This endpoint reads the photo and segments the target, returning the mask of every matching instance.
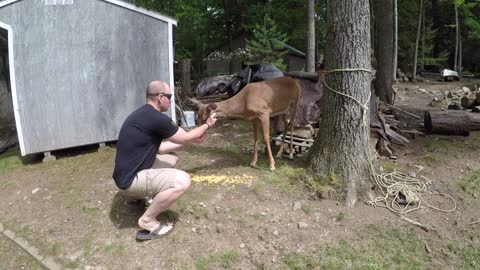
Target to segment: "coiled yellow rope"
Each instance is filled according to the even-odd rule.
[[[375,174],[375,180],[383,195],[367,202],[367,204],[386,208],[395,213],[400,214],[405,214],[411,212],[420,208],[424,205],[429,208],[443,212],[451,212],[457,209],[456,201],[449,194],[428,191],[428,188],[434,181],[423,177],[425,181],[409,176],[397,171],[389,173]],[[424,200],[424,197],[429,195],[434,195],[446,197],[453,202],[453,207],[449,209],[442,209],[434,206],[428,203]]]

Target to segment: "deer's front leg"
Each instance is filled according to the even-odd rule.
[[[257,151],[258,149],[258,133],[260,122],[258,119],[254,119],[252,122],[253,126],[252,125],[253,131],[253,137],[254,141],[253,150],[253,156],[250,166],[255,167],[258,159]]]
[[[269,132],[270,130],[269,125],[270,123],[269,114],[265,114],[260,117],[260,120],[262,124],[264,138],[267,149],[269,160],[270,170],[273,171],[275,170],[275,162],[272,153],[270,143],[270,139]]]

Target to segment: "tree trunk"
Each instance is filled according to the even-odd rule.
[[[461,78],[461,74],[463,69],[462,64],[463,66],[462,59],[463,61],[462,52],[462,46],[461,31],[459,29],[459,52],[458,59],[459,57],[458,64],[458,71],[459,79]]]
[[[421,70],[424,71],[425,69],[425,8],[423,8],[422,11],[422,28],[421,32],[422,40],[422,47],[421,64]]]
[[[417,31],[415,46],[414,55],[413,69],[412,80],[414,81],[416,80],[417,64],[419,40],[420,38],[421,26],[423,10],[423,0],[420,0],[420,8],[418,24]]]
[[[393,58],[393,80],[396,81],[397,77],[396,78],[397,73],[398,61],[398,9],[397,0],[393,0],[393,4],[394,8],[393,13],[394,19],[393,23],[394,23],[394,39]]]
[[[228,38],[228,51],[230,55],[233,51],[233,47],[232,26],[232,21],[230,9],[229,5],[228,0],[224,0],[225,21],[227,40]],[[228,59],[229,63],[229,74],[233,74],[234,64],[233,57],[232,57]]]
[[[334,176],[344,188],[343,193],[347,206],[353,207],[357,201],[365,199],[373,180],[369,165],[371,161],[369,154],[369,112],[364,110],[352,99],[334,92],[331,89],[353,97],[363,104],[369,104],[371,73],[357,70],[355,71],[339,71],[326,74],[326,82],[325,99],[319,136],[308,153],[308,167],[318,176]],[[344,0],[328,0],[327,5],[327,43],[326,64],[327,70],[359,68],[371,70],[370,57],[371,46],[370,42],[369,1],[365,0],[350,1]],[[365,115],[367,121],[363,121]]]
[[[189,59],[181,59],[179,63],[180,72],[180,74],[181,96],[182,100],[186,100],[187,97],[193,97],[191,89],[191,85],[190,66],[191,60]]]
[[[457,66],[459,41],[459,25],[458,14],[458,10],[456,4],[454,4],[455,10],[455,16],[456,34],[455,52],[454,61],[454,70],[457,71]]]
[[[392,87],[393,81],[392,76],[393,72],[394,52],[394,35],[393,31],[394,27],[393,20],[393,0],[386,0],[384,1],[377,1],[376,10],[377,47],[376,54],[376,59],[377,65],[376,70],[375,87],[376,95],[383,101],[388,104],[393,104],[393,91]]]
[[[307,40],[306,67],[305,71],[308,72],[314,72],[315,70],[315,22],[314,15],[315,11],[314,6],[314,0],[306,0],[307,12]]]

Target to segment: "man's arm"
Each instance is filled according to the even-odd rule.
[[[177,132],[174,135],[167,139],[167,141],[171,142],[178,145],[184,145],[192,143],[197,141],[203,137],[206,133],[208,129],[214,125],[217,119],[216,120],[215,113],[208,118],[206,122],[198,127],[187,132],[183,129],[184,128],[179,127]]]
[[[161,144],[158,151],[158,154],[167,154],[175,151],[183,146],[182,144],[178,144],[171,142],[167,140],[163,140]]]

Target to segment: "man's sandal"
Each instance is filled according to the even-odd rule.
[[[151,232],[145,229],[144,229],[137,231],[136,236],[136,240],[142,241],[156,239],[161,238],[169,234],[174,231],[175,227],[175,223],[172,222],[171,225],[169,223],[165,224],[160,224],[157,228],[152,231]],[[162,234],[158,234],[163,228],[171,226],[171,229],[166,232]]]

